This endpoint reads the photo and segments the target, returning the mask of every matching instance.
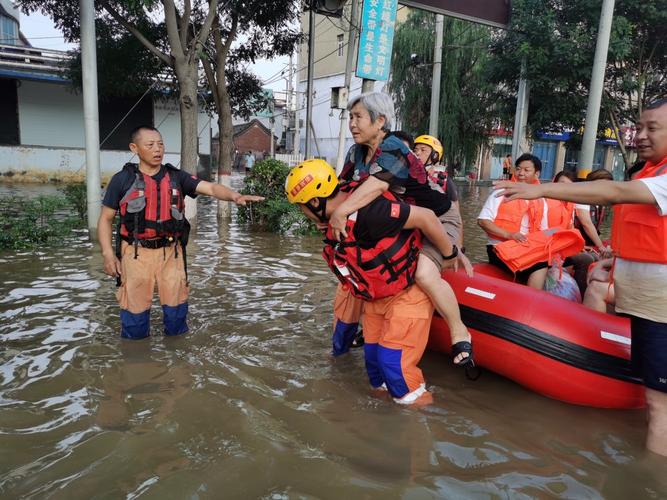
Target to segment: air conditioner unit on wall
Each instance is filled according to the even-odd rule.
[[[330,107],[333,109],[346,109],[348,102],[348,89],[345,87],[332,87],[331,92],[331,102]]]

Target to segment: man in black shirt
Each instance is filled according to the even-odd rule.
[[[339,244],[343,248],[353,248],[346,259],[337,252],[336,257],[328,263],[336,275],[357,295],[360,287],[354,283],[370,284],[368,289],[384,292],[379,298],[364,296],[364,346],[365,362],[371,386],[375,389],[387,390],[396,402],[403,404],[426,403],[432,398],[426,389],[423,374],[417,366],[424,352],[428,338],[433,307],[429,298],[418,285],[413,285],[417,257],[410,250],[410,231],[405,239],[398,234],[417,228],[438,248],[448,266],[452,266],[458,251],[442,228],[440,222],[432,210],[408,204],[389,194],[378,197],[351,215],[346,236]],[[316,222],[326,222],[334,211],[351,196],[351,191],[338,185],[338,179],[332,168],[322,160],[308,160],[291,170],[286,181],[286,192],[289,202],[298,204],[306,216]],[[375,248],[385,244],[387,249],[377,259],[367,260],[368,255],[374,255]],[[380,277],[369,264],[374,260],[381,263]],[[329,245],[336,245],[331,228],[328,229]]]
[[[184,253],[189,226],[184,217],[184,196],[194,197],[198,194],[209,195],[224,201],[232,201],[238,205],[244,205],[248,202],[261,201],[262,197],[240,194],[222,185],[210,183],[168,165],[163,165],[164,146],[160,132],[152,126],[139,126],[131,132],[129,149],[140,158],[138,164],[129,163],[112,177],[104,197],[98,225],[98,236],[104,260],[104,272],[119,280],[118,300],[121,308],[121,337],[138,340],[148,336],[151,301],[156,283],[164,315],[164,331],[166,335],[177,335],[187,332],[187,320],[189,284],[187,278]],[[121,212],[115,252],[112,244],[112,225],[117,212]]]

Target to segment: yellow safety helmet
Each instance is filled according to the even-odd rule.
[[[315,198],[321,197],[326,198],[332,194],[338,185],[338,179],[334,169],[325,161],[320,159],[308,159],[291,169],[286,179],[285,186],[285,190],[288,201],[293,204],[299,203],[304,204]]]
[[[444,149],[440,141],[436,138],[430,135],[421,135],[414,140],[414,144],[424,144],[430,146],[437,155],[432,155],[431,161],[436,162],[440,161],[442,158],[444,153]]]

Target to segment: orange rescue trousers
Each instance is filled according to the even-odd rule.
[[[187,322],[188,305],[187,301],[189,289],[187,282],[182,251],[178,242],[164,248],[152,249],[139,246],[135,254],[135,248],[124,241],[121,248],[121,285],[116,295],[121,309],[121,337],[131,339],[141,339],[150,335],[150,310],[156,285],[163,310],[164,331],[165,335],[178,335],[188,331]]]
[[[394,398],[404,400],[399,402],[413,403],[424,391],[425,380],[421,371],[417,366],[427,345],[433,311],[432,301],[418,286],[414,285],[394,296],[370,302],[361,301],[340,285],[337,289],[334,305],[334,321],[333,354],[338,355],[348,351],[357,329],[358,323],[363,311],[364,323],[364,351],[366,368],[371,386],[375,388],[386,388]]]

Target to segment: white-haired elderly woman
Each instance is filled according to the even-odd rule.
[[[353,180],[363,182],[344,203],[334,211],[329,221],[335,237],[340,240],[347,236],[345,229],[347,217],[366,205],[389,189],[409,203],[432,209],[441,220],[451,205],[451,198],[438,185],[429,180],[425,167],[402,140],[388,133],[396,122],[393,102],[389,95],[379,92],[369,92],[351,99],[348,105],[350,116],[349,127],[355,143],[350,149],[340,176],[341,180]],[[448,322],[452,336],[452,352],[454,363],[460,366],[469,366],[473,365],[471,337],[462,321],[456,298],[449,284],[441,278],[441,270],[459,263],[472,275],[472,268],[469,261],[453,244],[452,255],[444,256],[426,239],[418,261],[416,283],[428,294],[436,309]],[[337,333],[340,338],[346,326],[351,324],[349,311],[355,310],[344,291],[338,290],[334,307],[335,323],[334,344]]]

